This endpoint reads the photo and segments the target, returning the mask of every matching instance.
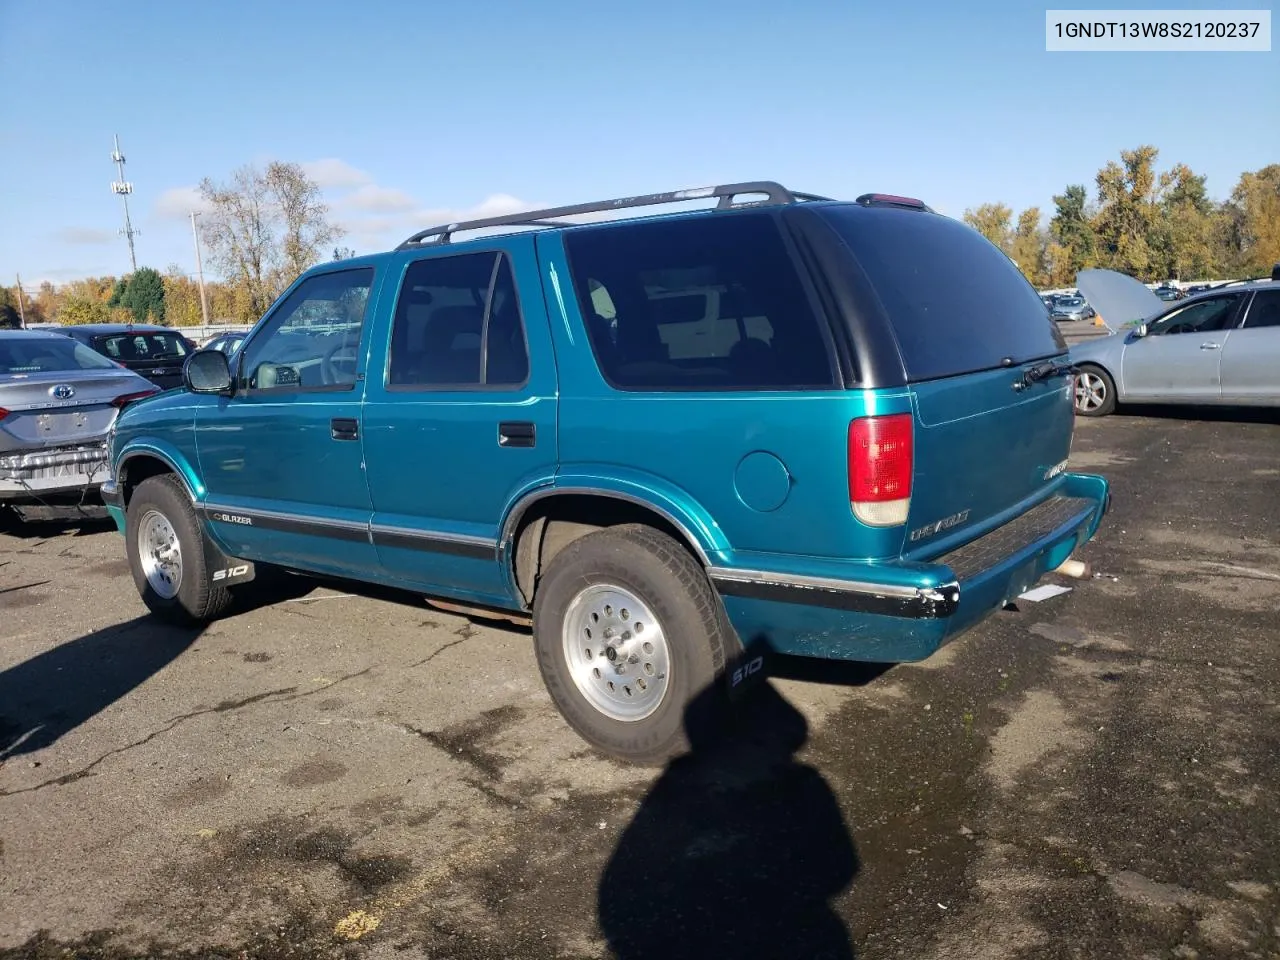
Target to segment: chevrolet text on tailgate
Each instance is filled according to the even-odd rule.
[[[217,350],[194,353],[185,364],[186,391],[168,393],[127,410],[114,428],[105,496],[124,535],[135,584],[155,615],[203,622],[225,611],[236,586],[268,567],[386,584],[499,616],[531,617],[536,658],[550,694],[568,721],[592,745],[620,759],[654,764],[686,749],[686,713],[694,702],[715,707],[760,669],[765,651],[834,659],[892,662],[923,659],[1067,561],[1096,531],[1110,500],[1105,479],[1066,472],[1073,427],[1073,377],[1062,338],[1013,262],[973,230],[908,198],[871,194],[843,203],[761,181],[586,204],[423,229],[393,251],[319,266],[297,278],[231,359]],[[578,224],[564,218],[693,200],[719,199],[715,209]],[[456,233],[502,227],[508,231],[459,242]]]

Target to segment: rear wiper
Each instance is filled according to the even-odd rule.
[[[1063,363],[1048,361],[1032,367],[1025,372],[1020,380],[1015,382],[1015,389],[1024,389],[1037,382],[1061,376],[1073,376],[1078,372],[1078,368],[1073,363]]]

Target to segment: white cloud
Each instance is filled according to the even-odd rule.
[[[389,213],[412,210],[417,206],[417,201],[404,191],[393,188],[382,187],[372,183],[367,183],[339,201],[340,206],[354,209]]]
[[[154,214],[163,219],[186,219],[192,211],[207,212],[208,206],[195,186],[183,186],[165,190],[154,203]]]
[[[64,243],[78,245],[104,245],[111,242],[117,236],[110,231],[95,228],[73,227],[68,227],[58,231],[55,235],[56,239]]]
[[[304,171],[321,189],[348,189],[373,183],[372,176],[342,160],[335,158],[325,158],[300,164]]]

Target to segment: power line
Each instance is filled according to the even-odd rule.
[[[127,238],[133,273],[137,271],[134,237],[141,233],[132,227],[128,207],[128,197],[133,191],[133,185],[125,179],[125,165],[126,159],[120,150],[118,134],[114,137],[114,148],[111,158],[117,165],[118,173],[118,179],[111,184],[112,192],[121,196],[123,205],[124,219],[124,228],[118,232]]]

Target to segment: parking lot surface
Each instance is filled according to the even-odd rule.
[[[147,617],[129,578],[120,537],[104,524],[30,526],[0,543],[0,957],[312,957],[593,957],[1232,958],[1280,956],[1280,533],[1280,425],[1273,415],[1164,413],[1079,422],[1072,469],[1109,475],[1116,500],[1097,541],[1084,550],[1097,576],[1063,596],[1003,612],[923,664],[881,667],[782,661],[730,742],[706,744],[663,771],[627,768],[596,756],[565,726],[541,687],[527,632],[469,621],[428,607],[415,597],[299,580],[294,590],[259,591],[233,615],[199,632],[163,627]]]

